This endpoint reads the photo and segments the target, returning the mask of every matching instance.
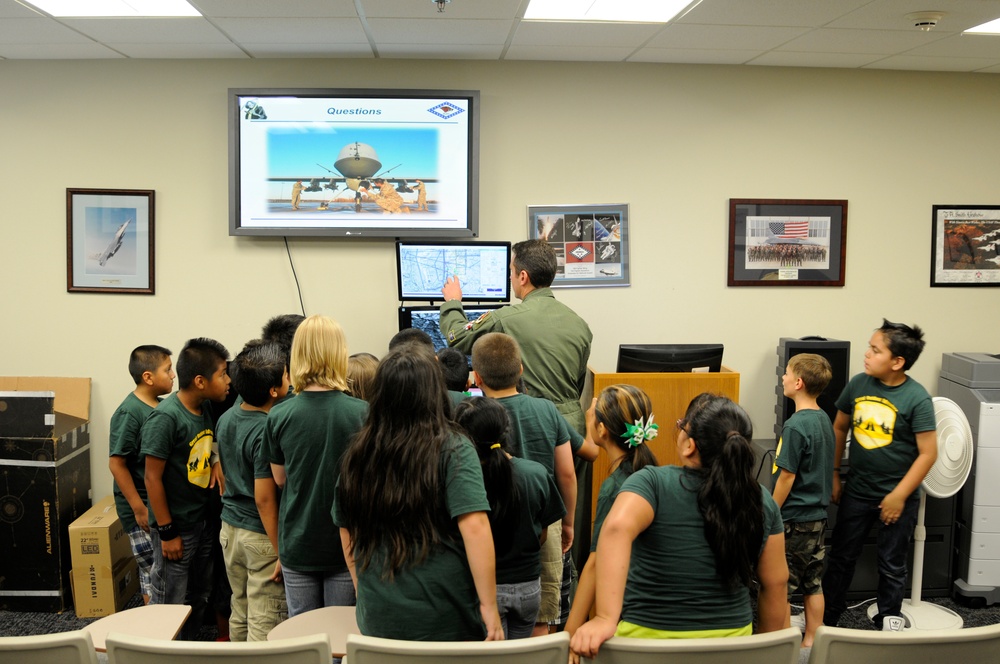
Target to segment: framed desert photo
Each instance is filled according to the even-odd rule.
[[[728,286],[822,286],[839,287],[844,286],[847,214],[847,200],[730,199],[728,273]]]
[[[1000,206],[948,205],[934,205],[932,216],[931,287],[953,287],[1000,286]]]
[[[154,190],[96,189],[67,189],[67,275],[69,292],[99,292],[129,294],[154,294]]]
[[[590,287],[629,286],[629,213],[627,204],[597,204],[585,205],[528,206],[528,234],[530,239],[542,239],[555,249],[558,261],[557,273],[551,287]]]

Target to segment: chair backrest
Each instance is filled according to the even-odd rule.
[[[601,645],[597,657],[592,660],[582,658],[583,662],[591,661],[595,664],[661,664],[666,661],[672,664],[796,664],[799,658],[801,634],[795,627],[773,632],[748,636],[686,639],[649,639],[613,637]]]
[[[903,664],[938,664],[942,662],[993,662],[1000,652],[1000,624],[983,627],[941,630],[889,632],[850,629],[822,626],[818,628],[809,661],[813,664],[836,662],[848,662],[852,664],[863,664],[889,662],[899,662]]]
[[[0,664],[51,664],[55,662],[62,664],[97,664],[98,661],[90,635],[86,632],[78,630],[63,633],[29,636],[5,637],[0,638]]]
[[[566,632],[525,639],[499,641],[449,642],[404,641],[351,634],[346,637],[347,664],[426,664],[439,661],[448,664],[507,664],[511,662],[518,664],[564,664],[568,661],[570,637]]]
[[[109,664],[218,664],[226,661],[243,664],[323,664],[330,664],[332,656],[328,638],[324,633],[275,641],[228,643],[174,641],[153,639],[111,632],[107,637],[106,642]]]

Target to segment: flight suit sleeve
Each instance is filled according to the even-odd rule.
[[[471,354],[472,347],[477,337],[490,332],[503,332],[496,315],[496,311],[489,311],[471,324],[466,317],[460,301],[454,300],[442,304],[440,312],[440,329],[449,346],[457,348],[467,354]]]

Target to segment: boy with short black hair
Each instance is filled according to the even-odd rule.
[[[268,456],[262,445],[266,417],[272,406],[287,394],[289,383],[286,357],[279,344],[256,340],[248,343],[231,364],[233,386],[242,398],[242,403],[226,412],[219,421],[217,434],[223,473],[226,478],[222,507],[220,540],[232,594],[229,632],[231,641],[264,641],[272,628],[288,617],[278,558],[278,508],[277,487],[271,471]]]
[[[179,354],[177,362],[178,390],[162,402],[150,415],[141,428],[141,453],[145,458],[145,477],[150,513],[149,523],[154,554],[151,603],[192,605],[192,613],[179,635],[183,640],[194,640],[197,636],[212,587],[212,539],[206,531],[206,511],[210,490],[217,486],[222,493],[223,479],[218,461],[211,418],[206,401],[221,402],[226,398],[230,382],[226,364],[229,353],[219,342],[205,338],[190,339]]]
[[[563,569],[563,555],[572,544],[577,493],[577,483],[573,459],[573,437],[582,445],[582,439],[549,400],[517,393],[516,386],[522,371],[520,349],[513,337],[502,333],[487,333],[478,339],[472,347],[473,379],[487,397],[496,399],[506,408],[511,420],[510,439],[510,453],[542,464],[555,480],[566,509],[566,517],[550,525],[546,541],[542,544],[541,608],[537,619],[536,634],[548,632],[548,623],[557,619],[560,615]]]
[[[111,417],[109,443],[109,467],[114,479],[114,495],[116,510],[124,530],[128,535],[133,554],[138,566],[140,585],[144,602],[149,604],[151,588],[150,573],[154,557],[150,538],[143,467],[140,461],[140,428],[159,402],[157,398],[171,392],[175,376],[172,366],[170,349],[155,345],[142,345],[131,351],[128,368],[136,387],[122,402]]]
[[[784,422],[772,473],[777,475],[773,491],[774,500],[781,509],[784,524],[786,557],[789,570],[788,596],[801,592],[804,599],[805,627],[802,647],[812,647],[816,629],[822,622],[824,603],[822,580],[824,560],[824,535],[828,505],[831,497],[835,438],[830,418],[818,405],[817,399],[832,379],[832,370],[828,361],[820,355],[806,353],[792,356],[782,377],[783,394],[795,402],[795,413]]]
[[[442,369],[447,389],[451,392],[465,393],[469,386],[469,375],[468,358],[464,353],[454,348],[444,348],[437,352],[438,362]]]
[[[877,539],[879,580],[877,595],[876,627],[890,631],[902,631],[905,622],[901,612],[907,573],[907,556],[917,517],[919,486],[937,458],[936,422],[932,399],[925,389],[905,373],[920,356],[925,343],[920,328],[884,321],[872,336],[865,354],[864,373],[853,377],[836,402],[838,413],[834,426],[836,437],[832,497],[839,507],[823,582],[826,598],[824,624],[835,626],[846,607],[845,597],[866,537],[876,519],[883,523]],[[853,436],[849,454],[850,472],[842,488],[839,472],[849,430]]]

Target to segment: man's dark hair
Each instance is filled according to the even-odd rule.
[[[270,388],[281,388],[286,366],[286,356],[278,343],[254,340],[247,343],[241,352],[234,358],[229,369],[233,386],[246,403],[256,407],[264,406],[270,398]]]
[[[286,357],[290,356],[290,351],[294,335],[300,324],[305,320],[304,316],[297,314],[286,314],[273,317],[262,327],[262,340],[266,342],[274,342],[280,345]]]
[[[444,376],[446,387],[450,390],[459,392],[463,392],[468,386],[469,369],[467,356],[461,351],[456,348],[444,348],[437,353],[438,362],[442,369]]]
[[[883,318],[883,325],[877,330],[882,332],[888,349],[893,355],[904,359],[903,371],[907,370],[917,361],[925,345],[923,330],[915,325],[911,327],[900,323],[893,323]]]
[[[153,372],[168,358],[172,355],[171,351],[162,346],[154,345],[143,345],[136,348],[131,352],[128,367],[129,372],[136,385],[142,382],[142,374],[147,371]]]
[[[434,354],[434,346],[433,341],[427,333],[418,328],[405,328],[394,335],[390,340],[388,346],[388,350],[391,351],[402,345],[409,344],[415,344],[427,348]]]
[[[544,288],[551,285],[555,277],[557,269],[557,257],[553,247],[541,240],[526,240],[513,245],[512,249],[513,259],[513,265],[516,272],[526,271],[531,283],[535,288]]]
[[[226,362],[229,356],[228,350],[219,342],[209,338],[197,338],[187,341],[178,356],[176,370],[179,388],[184,389],[190,387],[195,377],[200,375],[208,379],[215,373],[220,362]]]

